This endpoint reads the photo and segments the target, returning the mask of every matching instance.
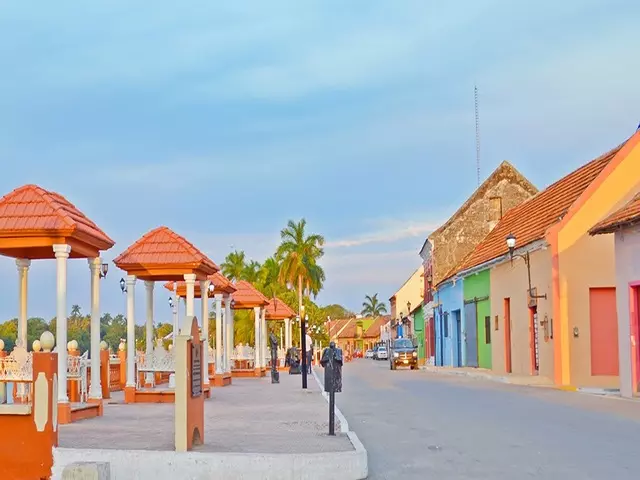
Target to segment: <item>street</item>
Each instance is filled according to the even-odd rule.
[[[576,480],[608,478],[618,480],[637,478],[640,467],[638,448],[640,444],[640,402],[556,390],[550,388],[514,386],[474,378],[405,370],[390,371],[388,362],[359,359],[344,365],[343,393],[337,394],[336,402],[368,451],[370,479],[496,479],[513,480],[525,478]]]

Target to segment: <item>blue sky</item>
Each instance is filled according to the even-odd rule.
[[[478,83],[480,95],[482,177],[486,177],[502,160],[509,160],[540,188],[610,148],[632,133],[640,120],[640,64],[637,60],[637,29],[640,5],[633,1],[566,0],[562,2],[350,0],[240,2],[194,1],[179,5],[170,1],[46,2],[35,8],[28,2],[4,1],[0,3],[0,192],[5,193],[25,183],[36,183],[65,195],[116,240],[117,245],[103,256],[110,260],[146,231],[164,223],[185,236],[219,263],[234,246],[258,261],[270,254],[287,219],[306,217],[311,230],[325,234],[327,283],[319,301],[359,309],[364,295],[378,292],[386,300],[420,263],[418,253],[425,236],[455,210],[476,187],[473,86]],[[50,318],[55,314],[55,274],[53,262],[35,262],[30,271],[29,315]],[[0,257],[0,320],[17,315],[17,274],[13,260]],[[89,270],[85,261],[70,261],[68,302],[89,309]],[[113,268],[103,284],[103,311],[120,312],[125,306],[117,284],[121,273]],[[170,320],[165,294],[157,296],[156,320]],[[138,287],[137,318],[143,319],[143,286]]]

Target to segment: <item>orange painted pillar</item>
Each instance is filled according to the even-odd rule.
[[[110,368],[110,356],[108,350],[100,350],[100,375],[102,395],[102,399],[110,399],[110,382],[109,378]]]
[[[57,407],[57,399],[54,395],[54,377],[57,372],[57,353],[49,353],[33,352],[33,400],[31,405],[7,405],[8,409],[0,413],[0,431],[5,432],[0,438],[0,479],[50,479],[53,462],[53,447],[58,445],[58,428],[54,424]]]
[[[79,393],[80,388],[79,381],[75,380],[68,380],[67,383],[68,398],[70,403],[76,403],[80,402],[80,391]],[[73,357],[78,357],[80,354],[78,350],[68,350],[68,356]]]
[[[118,351],[118,357],[120,361],[120,383],[123,391],[126,385],[126,372],[127,368],[126,363],[126,352],[124,351]]]

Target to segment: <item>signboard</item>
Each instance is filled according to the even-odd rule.
[[[202,393],[202,363],[201,358],[202,348],[202,344],[191,343],[191,398],[199,397]]]

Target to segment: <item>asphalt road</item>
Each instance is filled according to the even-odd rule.
[[[343,393],[337,394],[337,404],[368,451],[370,479],[447,479],[519,480],[527,478],[569,480],[601,479],[614,480],[637,479],[640,473],[640,402],[562,391],[547,388],[512,386],[473,378],[406,370],[390,371],[387,362],[360,359],[344,366]]]

